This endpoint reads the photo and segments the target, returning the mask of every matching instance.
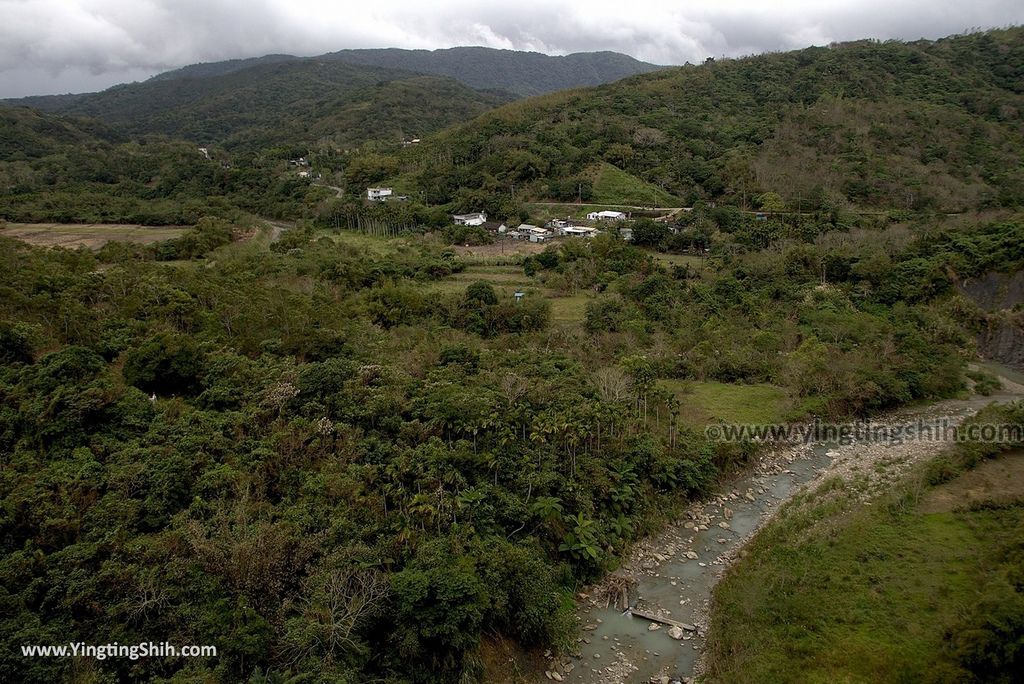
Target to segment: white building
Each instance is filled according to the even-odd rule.
[[[572,225],[559,228],[557,232],[561,235],[573,237],[592,237],[599,232],[596,228],[583,226],[570,226]]]
[[[452,216],[453,221],[456,225],[475,226],[481,226],[487,221],[487,215],[483,212],[475,212],[477,213],[457,214]]]
[[[627,216],[625,212],[605,210],[602,211],[587,213],[588,220],[597,221],[615,221],[626,220]]]
[[[377,188],[367,188],[367,197],[369,201],[385,201],[388,197],[392,195],[392,188],[388,187],[381,187]]]

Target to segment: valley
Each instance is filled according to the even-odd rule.
[[[991,440],[961,438],[976,424],[1021,425],[1024,265],[1024,28],[1012,26],[925,40],[860,40],[663,67],[606,50],[555,55],[492,48],[346,49],[305,58],[279,53],[193,64],[94,93],[22,98],[0,105],[0,681],[412,684],[495,682],[1014,681],[1021,635],[1019,432]],[[947,441],[778,441],[773,431],[946,420]],[[197,657],[27,657],[22,647],[70,642],[215,645]]]

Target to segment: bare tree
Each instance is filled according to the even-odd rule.
[[[594,380],[602,399],[607,402],[617,403],[633,399],[634,388],[632,379],[620,368],[613,366],[600,369],[594,374]]]
[[[356,631],[362,621],[378,613],[384,606],[388,596],[389,586],[385,575],[375,568],[362,568],[349,563],[331,567],[308,578],[304,584],[298,618],[290,621],[290,628],[285,639],[287,654],[292,664],[310,656],[334,659],[359,648]]]

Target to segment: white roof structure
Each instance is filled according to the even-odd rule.
[[[526,232],[540,235],[551,233],[548,229],[542,228],[534,225],[528,224],[522,224],[516,229],[522,232]]]
[[[568,236],[593,236],[599,232],[596,228],[584,226],[566,226],[559,229],[561,233]]]
[[[460,225],[479,226],[486,222],[488,216],[483,212],[474,212],[476,213],[460,214],[456,214],[452,216],[453,222]]]
[[[619,211],[603,210],[596,212],[592,212],[587,215],[587,218],[591,220],[623,220],[627,218],[626,213]]]

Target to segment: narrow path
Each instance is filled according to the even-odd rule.
[[[294,224],[285,222],[267,219],[262,219],[269,230],[269,243],[272,244],[280,240],[282,233],[287,230],[294,228]]]
[[[682,681],[693,676],[704,644],[708,610],[713,587],[733,559],[742,555],[744,545],[787,499],[804,487],[813,487],[829,477],[858,475],[870,478],[869,496],[884,490],[909,467],[949,446],[940,441],[916,441],[899,444],[890,443],[816,444],[781,448],[762,457],[751,472],[740,477],[712,499],[693,504],[675,524],[636,546],[617,573],[580,594],[577,617],[583,630],[576,654],[549,662],[549,671],[562,681],[589,684],[636,683]],[[1021,399],[1024,387],[1005,376],[1024,381],[1018,374],[989,366],[1004,376],[1004,389],[999,395],[944,401],[922,408],[896,412],[876,422],[893,425],[919,420],[947,419],[953,426],[991,402],[1006,402]],[[649,616],[669,619],[668,625],[632,615],[620,605],[608,605],[609,588],[626,585],[629,579],[628,606]],[[672,629],[669,624],[679,622],[688,629]]]
[[[313,183],[311,184],[320,187],[327,188],[336,191],[336,197],[339,198],[343,197],[344,191],[341,187],[330,185],[323,183]]]

